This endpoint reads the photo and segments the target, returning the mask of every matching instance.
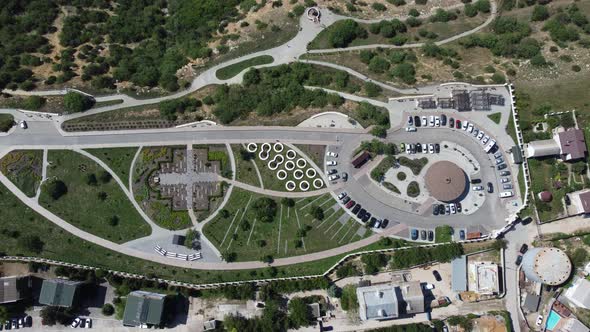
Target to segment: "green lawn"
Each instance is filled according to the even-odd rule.
[[[43,152],[42,150],[15,150],[6,155],[0,162],[0,169],[7,177],[13,183],[29,197],[34,197],[40,184],[42,174]]]
[[[223,80],[229,79],[237,75],[244,70],[250,67],[272,63],[275,59],[269,55],[264,55],[256,57],[246,60],[224,67],[216,71],[216,78]]]
[[[117,175],[121,179],[123,183],[127,185],[128,183],[131,165],[138,148],[134,147],[127,147],[123,148],[114,148],[92,149],[87,149],[86,151],[94,155],[100,159],[108,165]]]
[[[98,108],[115,105],[121,104],[125,101],[119,99],[117,100],[113,100],[100,102],[96,102],[92,107],[93,109]]]
[[[428,159],[423,157],[421,158],[416,159],[412,159],[405,157],[399,157],[398,160],[399,164],[406,167],[410,168],[410,169],[414,175],[419,175],[421,171],[428,162]]]
[[[321,170],[323,168],[324,158],[326,150],[326,146],[322,145],[312,145],[296,144],[295,146],[308,156]]]
[[[506,132],[510,135],[516,145],[518,142],[515,126],[512,111],[510,114],[510,118],[507,124],[506,128]]]
[[[486,116],[497,124],[499,124],[501,120],[501,112],[496,112],[498,113],[494,113]]]
[[[0,132],[7,132],[13,127],[14,123],[14,117],[10,114],[0,114]]]
[[[265,223],[257,219],[252,206],[257,199],[263,196],[240,189],[235,187],[225,208],[229,213],[226,218],[219,215],[205,226],[203,232],[212,243],[222,252],[231,252],[236,253],[236,261],[260,260],[263,256],[268,255],[277,258],[293,256],[330,249],[363,238],[356,233],[362,225],[347,217],[343,217],[345,211],[339,208],[335,210],[332,208],[336,202],[328,194],[319,196],[296,200],[296,204],[293,208],[282,205],[279,198],[273,198],[277,204],[277,212],[273,221]],[[309,213],[313,205],[321,206],[324,211],[324,220],[316,220]],[[301,237],[297,233],[300,228],[307,228],[305,236]],[[343,224],[337,221],[341,218],[346,218]],[[369,235],[371,231],[366,231],[365,236]]]
[[[121,243],[149,235],[151,231],[149,225],[145,222],[125,195],[117,183],[111,179],[108,183],[104,183],[99,179],[96,185],[87,185],[87,176],[94,174],[98,177],[104,170],[97,164],[91,160],[75,152],[66,150],[49,151],[48,160],[50,164],[47,170],[48,179],[56,178],[64,182],[67,187],[67,193],[57,200],[52,199],[44,186],[39,200],[40,204],[73,225],[81,229],[114,242]],[[103,201],[98,198],[100,192],[106,193],[106,199]],[[110,220],[115,216],[118,220],[117,225],[112,225]]]
[[[236,164],[236,180],[244,183],[259,187],[261,186],[259,179],[256,172],[255,167],[253,162],[249,160],[245,160],[241,157],[240,152],[243,148],[240,144],[232,144],[231,146],[234,157]]]
[[[435,243],[439,243],[450,242],[452,241],[452,236],[453,230],[450,226],[446,225],[442,225],[444,226],[437,226],[435,229]]]
[[[550,191],[554,197],[550,203],[544,203],[537,199],[535,203],[541,221],[548,221],[560,216],[563,212],[562,200],[566,192],[567,178],[568,170],[560,170],[558,165],[562,165],[562,163],[558,163],[555,158],[546,158],[541,160],[537,159],[528,159],[532,183],[531,186],[532,194],[535,195],[544,190]],[[556,189],[554,185],[559,180],[563,185],[560,189]]]

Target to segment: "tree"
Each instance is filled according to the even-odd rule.
[[[85,111],[89,109],[93,106],[95,102],[93,98],[79,93],[70,91],[64,97],[64,106],[66,113],[76,113]]]
[[[105,303],[102,308],[102,314],[106,316],[110,316],[114,314],[115,310],[112,304],[108,303]]]
[[[378,73],[382,73],[388,70],[390,66],[389,62],[385,59],[379,56],[374,56],[371,60],[368,67],[372,72]]]
[[[312,205],[311,210],[310,208],[310,213],[313,218],[320,221],[324,219],[324,212],[322,208],[316,205]]]
[[[583,161],[579,161],[572,164],[572,171],[578,174],[583,175],[586,173],[586,163]]]
[[[533,9],[531,16],[531,20],[534,21],[544,21],[549,18],[550,15],[548,10],[546,6],[540,5],[536,5]]]
[[[108,172],[106,170],[102,170],[99,176],[100,181],[104,184],[107,184],[112,179],[112,175]]]
[[[86,177],[85,181],[87,185],[94,186],[98,185],[97,184],[97,179],[95,174],[93,173],[89,174],[87,174]]]
[[[46,101],[46,99],[42,97],[38,96],[30,96],[25,99],[24,104],[24,105],[26,109],[35,111],[38,110],[45,105]]]
[[[219,211],[220,216],[225,219],[227,219],[230,215],[229,211],[227,209],[223,209]]]
[[[281,199],[281,204],[282,204],[288,207],[294,207],[295,205],[295,201],[291,198],[290,198],[285,197]]]
[[[375,136],[381,138],[385,138],[387,135],[387,128],[383,126],[376,126],[371,129],[370,133]]]
[[[97,196],[100,201],[104,201],[108,198],[108,194],[106,192],[102,191],[100,191],[97,195]]]
[[[329,36],[329,40],[332,47],[341,48],[348,46],[354,39],[359,38],[367,38],[367,31],[359,25],[356,21],[350,20],[343,20],[337,22],[333,24],[330,30]]]
[[[10,314],[7,307],[5,306],[0,306],[0,322],[5,322],[9,320],[10,318]]]
[[[252,207],[255,212],[256,218],[263,222],[273,222],[277,212],[277,205],[276,201],[270,198],[266,197],[259,198],[253,203]]]
[[[72,308],[62,308],[55,306],[46,306],[41,309],[40,315],[42,319],[42,325],[46,325],[51,326],[55,325],[57,323],[64,325],[68,325],[74,318],[74,314]]]
[[[221,258],[227,262],[229,263],[235,261],[237,257],[237,253],[233,252],[226,252],[228,251],[221,253]]]
[[[303,326],[309,326],[313,318],[310,307],[299,297],[295,297],[289,301],[288,305],[288,309],[289,315],[288,314],[290,328],[297,329]]]
[[[119,217],[115,215],[116,216],[111,216],[108,221],[110,226],[114,226],[113,227],[118,225],[119,221]]]
[[[328,296],[331,297],[340,298],[342,291],[336,284],[331,284],[327,291]]]
[[[387,265],[387,259],[385,255],[380,253],[375,254],[369,254],[361,256],[361,261],[364,265],[364,269],[366,274],[375,274],[383,267]]]
[[[68,189],[66,185],[63,181],[55,179],[56,180],[50,180],[48,183],[47,181],[46,190],[50,196],[53,200],[57,200],[67,193]]]
[[[391,72],[391,76],[401,79],[404,83],[408,84],[412,84],[416,82],[415,75],[415,68],[412,64],[406,63],[400,63],[402,64],[398,64]]]
[[[341,302],[341,306],[343,310],[347,311],[349,310],[353,310],[358,308],[358,299],[356,293],[356,287],[353,285],[346,285],[342,290]]]
[[[372,82],[365,82],[364,84],[364,88],[366,93],[368,97],[377,97],[382,92],[382,88],[378,85]]]

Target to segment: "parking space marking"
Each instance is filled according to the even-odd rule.
[[[304,209],[308,206],[315,202],[321,198],[325,195],[327,194],[323,194],[319,196],[315,199],[299,209],[300,211]],[[302,200],[304,200],[303,198]]]
[[[252,234],[254,230],[254,228],[256,224],[257,219],[255,219],[252,226],[247,242],[247,245],[249,245]]]
[[[300,221],[298,214],[297,209],[294,209],[295,214],[296,218],[299,228],[300,229],[302,229]],[[304,239],[302,236],[301,239],[303,246],[305,252],[306,250]]]
[[[281,236],[282,220],[283,205],[281,205],[279,219],[279,224],[278,237],[277,250],[277,254],[280,254],[280,240]]]
[[[220,244],[221,247],[225,241],[234,222],[239,213],[240,213],[241,209],[238,209],[235,214],[230,225],[226,231],[226,232],[222,241]]]

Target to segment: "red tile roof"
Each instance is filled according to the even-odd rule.
[[[561,153],[566,160],[572,160],[584,158],[587,151],[587,148],[585,143],[584,132],[580,129],[571,129],[566,131],[558,133],[561,147]]]

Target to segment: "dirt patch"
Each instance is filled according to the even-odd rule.
[[[385,1],[377,1],[367,2],[357,1],[355,7],[358,11],[352,12],[348,11],[346,7],[347,1],[339,1],[335,2],[330,0],[320,0],[315,2],[317,2],[319,6],[335,8],[344,15],[366,19],[387,19],[396,16],[406,16],[411,8],[416,8],[421,14],[423,16],[439,8],[445,8],[462,3],[458,0],[429,0],[426,5],[416,5],[414,0],[407,0],[406,5],[400,6],[396,6]],[[386,6],[386,11],[381,11],[375,10],[370,4],[374,2],[378,2]]]
[[[4,262],[5,263],[0,263],[0,277],[11,276],[16,276],[25,275],[29,274],[29,269],[28,265],[29,264]]]
[[[496,317],[492,316],[486,316],[473,320],[473,327],[472,332],[507,332],[505,324],[503,320],[496,319]]]

